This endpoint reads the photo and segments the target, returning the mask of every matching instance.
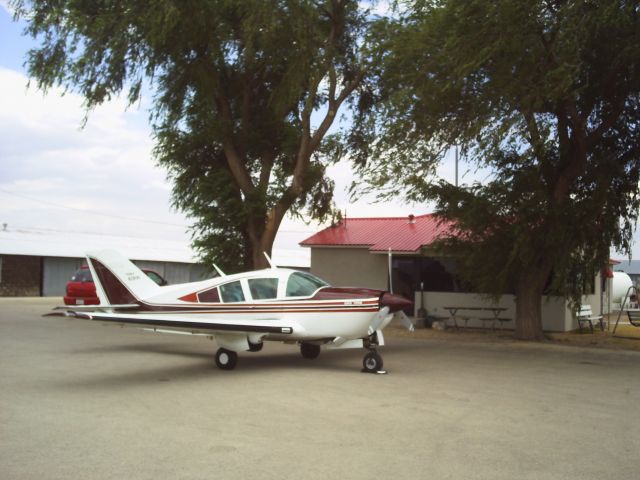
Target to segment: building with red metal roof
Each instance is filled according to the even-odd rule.
[[[314,273],[336,285],[359,285],[384,290],[393,290],[410,298],[414,295],[414,291],[422,286],[437,291],[459,291],[462,285],[456,281],[452,259],[427,257],[428,247],[439,237],[451,231],[451,224],[443,222],[433,214],[426,214],[417,216],[364,218],[344,218],[339,224],[328,227],[301,242],[300,245],[311,249],[311,269]]]
[[[359,286],[392,291],[415,301],[414,313],[420,317],[440,318],[455,323],[455,311],[465,326],[495,326],[498,320],[501,328],[512,328],[515,315],[515,295],[503,294],[497,303],[472,290],[456,275],[456,258],[439,256],[430,246],[439,238],[456,232],[451,222],[444,222],[431,213],[417,216],[365,218],[349,218],[316,233],[299,244],[311,249],[311,272],[337,286]],[[577,324],[570,306],[564,297],[545,297],[542,303],[543,328],[548,331],[566,331],[575,329]],[[604,296],[611,290],[610,279],[603,281],[599,274],[594,281],[594,291],[583,298],[583,304],[592,306],[593,312],[602,312],[605,305]],[[496,311],[501,317],[492,318]]]
[[[444,223],[431,213],[417,216],[376,218],[353,218],[345,219],[337,225],[326,228],[303,241],[299,244],[306,247],[368,247],[370,252],[386,253],[390,250],[395,253],[419,253],[420,249],[431,244],[441,235],[450,231],[450,224]]]

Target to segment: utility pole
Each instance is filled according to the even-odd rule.
[[[458,187],[458,165],[459,161],[458,154],[458,147],[456,144],[455,149],[455,186]]]

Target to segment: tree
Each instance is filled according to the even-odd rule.
[[[628,253],[639,209],[640,135],[640,11],[637,2],[621,0],[584,1],[572,0],[444,0],[414,2],[406,18],[389,25],[391,31],[377,89],[369,92],[350,139],[365,177],[362,188],[384,188],[383,195],[397,191],[398,184],[406,185],[406,195],[413,200],[436,200],[436,213],[457,225],[457,232],[438,243],[443,253],[456,256],[462,273],[478,290],[495,295],[513,291],[516,296],[516,338],[542,339],[541,301],[544,291],[558,292],[579,302],[595,272],[607,264],[610,245]],[[433,168],[453,145],[460,145],[469,160],[490,172],[489,181],[458,188],[443,181],[433,182]]]
[[[343,104],[361,84],[366,74],[368,57],[360,52],[368,18],[355,0],[235,0],[127,2],[65,0],[58,2],[17,0],[17,17],[28,21],[27,33],[40,41],[40,46],[29,52],[28,69],[40,89],[58,84],[85,96],[87,110],[125,91],[133,105],[147,89],[154,91],[152,117],[156,142],[155,154],[159,164],[167,168],[174,183],[174,204],[196,219],[193,242],[206,258],[217,257],[218,262],[230,268],[267,266],[262,252],[270,253],[277,231],[286,213],[306,214],[321,221],[332,211],[333,182],[324,175],[335,144],[328,132]]]

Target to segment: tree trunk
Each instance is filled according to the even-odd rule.
[[[544,289],[549,272],[544,271],[547,269],[543,269],[524,274],[518,279],[516,287],[516,308],[515,331],[515,338],[523,340],[541,341],[545,339],[542,327],[541,305]]]
[[[271,209],[267,214],[264,220],[264,227],[261,233],[256,235],[251,238],[252,265],[254,270],[271,268],[264,254],[267,253],[271,258],[273,245],[274,241],[283,218],[289,207],[279,204]]]
[[[256,245],[252,245],[252,266],[254,270],[258,270],[263,269],[271,267],[270,266],[264,254],[267,253],[271,258],[272,249],[272,245],[268,246],[264,245],[261,241]]]

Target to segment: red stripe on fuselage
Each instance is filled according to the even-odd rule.
[[[269,310],[226,310],[196,309],[182,310],[178,309],[170,310],[166,309],[162,310],[133,310],[127,309],[126,311],[130,313],[140,313],[153,312],[153,314],[163,315],[188,314],[186,315],[195,314],[235,314],[278,313],[328,313],[365,312],[369,312],[374,313],[378,311],[378,307],[372,307],[370,308],[334,309],[332,310],[323,309]]]
[[[293,305],[277,303],[271,304],[217,304],[213,305],[209,304],[188,305],[156,304],[141,301],[139,302],[140,308],[136,311],[143,312],[166,313],[237,313],[241,314],[270,313],[294,313],[301,312],[305,313],[312,312],[320,313],[377,311],[379,306],[377,301],[364,304],[346,304],[343,302],[331,302],[331,304],[320,304],[310,305],[303,302],[299,302]]]

